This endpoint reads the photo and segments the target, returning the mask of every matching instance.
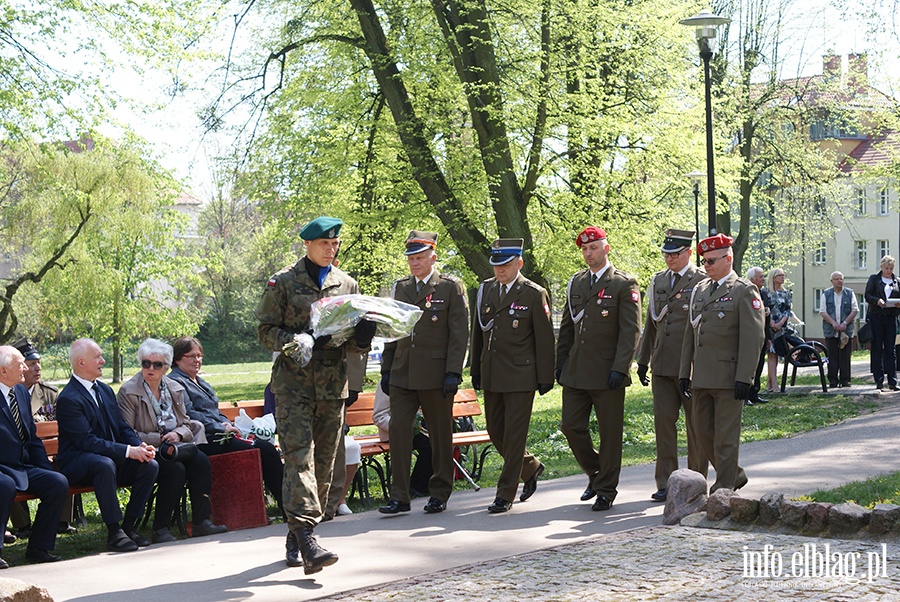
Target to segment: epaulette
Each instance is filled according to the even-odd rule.
[[[48,389],[54,392],[59,392],[59,390],[57,387],[44,382],[45,381],[39,381],[39,385],[44,388]]]
[[[284,274],[293,270],[294,266],[290,266],[282,269],[277,272],[268,279],[266,286],[269,287],[274,287],[276,284],[278,279]]]
[[[487,285],[495,281],[496,281],[496,277],[492,277],[482,281],[481,284],[486,285]]]
[[[524,284],[539,291],[544,291],[543,287],[527,278],[525,279],[524,280]]]
[[[455,276],[448,274],[444,273],[440,273],[438,277],[455,283],[460,282],[460,279]]]

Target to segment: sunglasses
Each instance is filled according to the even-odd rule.
[[[166,363],[158,361],[143,360],[141,363],[142,369],[150,369],[151,367],[156,370],[160,370],[168,366]]]
[[[726,258],[728,256],[722,256],[724,257],[712,258],[708,258],[710,259],[705,258],[701,259],[701,264],[704,265],[714,266],[716,262],[720,261]]]

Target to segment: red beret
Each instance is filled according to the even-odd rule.
[[[594,226],[588,226],[576,237],[576,244],[579,248],[586,243],[601,240],[605,240],[607,236],[606,232],[601,228]]]
[[[733,238],[720,233],[718,234],[701,240],[698,246],[698,252],[701,256],[709,251],[728,248],[732,246],[733,242]]]

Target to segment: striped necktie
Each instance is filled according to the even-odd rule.
[[[26,439],[26,433],[13,388],[9,390],[9,404],[12,415],[21,440],[24,442]]]

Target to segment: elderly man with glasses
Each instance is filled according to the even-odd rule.
[[[684,407],[688,450],[687,467],[706,476],[708,463],[698,448],[691,419],[692,402],[682,392],[678,383],[682,342],[689,308],[689,298],[697,284],[705,278],[705,274],[691,262],[693,231],[668,229],[661,250],[667,267],[653,275],[647,291],[648,309],[637,358],[639,379],[644,386],[652,383],[655,432],[657,454],[655,476],[657,491],[650,496],[654,501],[663,502],[667,500],[667,482],[670,474],[678,468],[677,422],[680,410]],[[652,381],[647,374],[652,366]]]
[[[716,480],[710,491],[724,488],[736,490],[747,484],[747,476],[738,463],[743,402],[750,396],[755,372],[764,338],[764,309],[757,287],[733,271],[733,239],[722,233],[701,241],[698,247],[708,278],[695,286],[690,298],[687,324],[684,332],[680,372],[680,385],[685,396],[692,398],[692,423],[701,452],[711,461],[716,471]]]

